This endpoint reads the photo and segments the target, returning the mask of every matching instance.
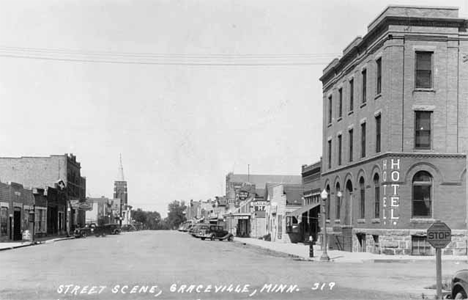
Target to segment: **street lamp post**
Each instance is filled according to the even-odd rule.
[[[320,258],[320,261],[330,261],[330,259],[327,252],[327,242],[326,223],[326,208],[325,204],[327,200],[328,196],[328,192],[324,189],[321,193],[322,202],[323,206],[322,214],[322,218],[323,228],[322,226],[323,234],[323,242],[322,240],[323,246],[323,250],[322,254]]]

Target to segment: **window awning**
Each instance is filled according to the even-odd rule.
[[[321,205],[319,204],[321,203],[314,203],[302,207],[292,212],[287,213],[286,215],[289,216],[293,216],[297,217],[301,215],[309,210],[314,208]]]

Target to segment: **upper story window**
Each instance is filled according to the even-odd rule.
[[[426,111],[416,111],[415,114],[415,149],[431,149],[431,118],[432,112]]]
[[[339,100],[338,107],[338,118],[341,118],[342,116],[343,101],[341,100],[343,100],[342,89],[341,87],[339,90],[339,97],[338,102]]]
[[[333,109],[332,103],[333,105],[332,101],[333,103],[332,99],[332,95],[330,95],[328,99],[328,124],[331,124],[332,122],[333,112],[332,107]]]
[[[351,79],[349,82],[349,111],[353,111],[354,107],[354,79]]]
[[[376,92],[377,94],[381,94],[382,90],[382,58],[380,58],[376,60],[376,68],[377,66],[376,73],[376,78],[377,82],[376,87]]]
[[[349,132],[349,162],[352,162],[353,160],[353,145],[354,133],[353,129],[350,129]]]
[[[375,142],[376,149],[375,147],[376,153],[379,153],[381,150],[381,115],[377,115],[375,118],[376,128],[376,144]]]
[[[428,89],[433,87],[432,76],[432,60],[433,52],[416,52],[416,61],[415,84],[415,88],[419,88]]]
[[[338,135],[338,165],[340,166],[342,163],[342,135],[340,135],[342,134]]]
[[[362,103],[366,103],[367,99],[367,71],[365,68],[362,72]]]
[[[332,166],[332,140],[328,140],[328,168],[330,169]]]
[[[361,124],[361,156],[363,159],[366,155],[366,124],[365,122]]]

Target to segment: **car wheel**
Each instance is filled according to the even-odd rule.
[[[85,238],[87,237],[87,235],[84,231],[84,233],[82,233],[82,237]]]
[[[100,235],[99,234],[95,234],[95,237],[99,237]]]
[[[233,237],[231,234],[228,238],[228,241],[233,241]]]
[[[215,235],[211,235],[210,238],[211,241],[214,241],[215,239]]]
[[[102,237],[105,237],[107,235],[104,233],[102,233]]]
[[[205,237],[202,237],[201,240],[205,240]]]
[[[456,294],[454,299],[467,299],[467,297],[466,293],[462,288],[460,291],[459,290],[457,294]]]

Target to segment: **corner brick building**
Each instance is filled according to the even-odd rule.
[[[48,189],[48,187],[60,189],[64,190],[65,203],[71,203],[72,199],[78,202],[84,202],[86,197],[86,178],[81,176],[81,165],[73,154],[65,154],[63,155],[52,155],[48,157],[0,157],[0,182],[16,182],[22,184],[24,187],[34,189]],[[85,211],[80,210],[76,207],[71,207],[68,205],[69,212],[65,216],[67,225],[69,230],[73,230],[77,224],[85,224]],[[60,211],[54,211],[53,218],[57,220],[57,226],[61,226],[63,218]],[[48,211],[49,218],[51,217]]]
[[[324,70],[321,80],[323,85],[323,142],[322,187],[328,191],[327,216],[327,231],[330,235],[329,246],[335,249],[391,254],[429,255],[435,250],[426,242],[426,230],[436,219],[445,222],[452,230],[452,242],[444,249],[443,254],[466,255],[467,206],[466,201],[466,167],[468,108],[468,45],[467,20],[459,19],[457,8],[389,6],[369,25],[367,35],[357,38],[344,50],[341,58],[333,60]]]

